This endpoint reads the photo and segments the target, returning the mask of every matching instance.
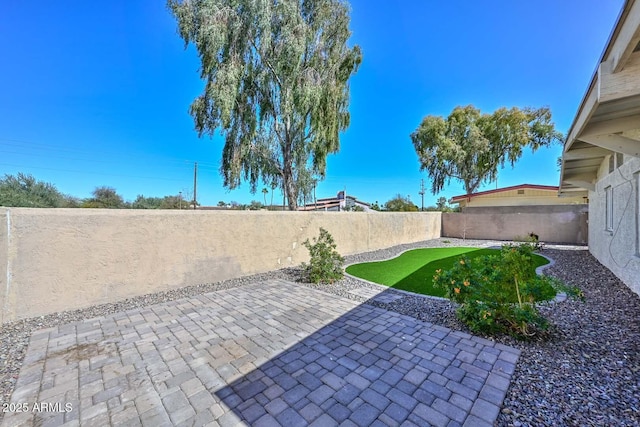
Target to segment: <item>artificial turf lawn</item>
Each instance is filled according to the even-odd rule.
[[[384,261],[355,264],[346,268],[347,273],[366,280],[398,289],[426,295],[444,297],[445,290],[433,287],[432,279],[437,269],[447,270],[453,267],[462,254],[471,259],[479,256],[490,255],[499,255],[500,249],[485,249],[458,247],[449,247],[445,248],[427,248],[410,250],[393,259]],[[533,254],[533,261],[536,268],[549,262],[545,257]]]

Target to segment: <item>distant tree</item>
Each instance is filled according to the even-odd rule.
[[[156,197],[146,197],[143,195],[138,195],[131,205],[132,209],[159,209],[162,202],[162,198]]]
[[[418,212],[418,207],[414,204],[407,198],[405,198],[398,193],[394,198],[386,202],[384,206],[385,211],[411,212]]]
[[[82,204],[82,202],[79,198],[69,195],[63,195],[62,205],[61,203],[60,207],[63,208],[80,208]]]
[[[88,208],[101,208],[118,209],[128,207],[120,194],[119,196],[114,188],[105,186],[100,187],[96,187],[92,193],[93,197],[84,201],[81,207]]]
[[[164,196],[161,201],[159,208],[162,209],[174,209],[187,208],[188,206],[182,199],[179,195],[172,195],[168,196]]]
[[[489,182],[496,179],[499,167],[503,167],[506,161],[513,166],[522,155],[525,147],[530,147],[534,152],[539,148],[561,141],[563,135],[556,131],[548,108],[533,109],[528,107],[523,109],[513,108],[500,108],[492,114],[482,114],[479,109],[470,105],[465,107],[456,107],[446,119],[434,116],[426,116],[411,137],[414,147],[421,163],[421,170],[426,170],[432,181],[431,193],[436,194],[453,178],[463,182],[466,194],[474,193],[483,182]]]
[[[180,195],[159,197],[145,197],[142,195],[138,195],[135,201],[131,203],[131,207],[135,209],[178,209],[183,208],[185,209],[189,207],[189,203],[183,200]]]
[[[449,211],[450,209],[448,205],[448,201],[446,197],[439,197],[437,200],[436,204],[437,210],[442,211]]]
[[[36,180],[33,176],[28,174],[19,173],[16,175],[5,174],[4,178],[0,179],[0,206],[14,207],[53,208],[63,207],[66,202],[66,196],[59,192],[56,187],[52,184]]]
[[[217,205],[219,207],[225,207],[226,205],[227,204],[223,201],[219,201]]]
[[[252,200],[250,204],[246,206],[246,209],[251,210],[259,210],[264,208],[264,206],[261,202],[253,200]]]
[[[198,51],[201,61],[201,78],[206,81],[204,91],[190,106],[197,133],[213,135],[218,129],[225,137],[221,169],[225,186],[232,189],[240,185],[241,180],[248,180],[254,193],[258,182],[278,182],[287,198],[290,210],[296,210],[301,189],[299,183],[300,173],[325,177],[326,155],[339,151],[339,133],[349,126],[349,79],[361,62],[360,47],[349,48],[349,8],[346,0],[285,0],[281,1],[219,0],[202,1],[168,0],[168,5],[177,20],[179,33],[187,45],[192,42]]]
[[[381,208],[378,202],[379,201],[375,201],[370,207],[372,208],[370,209],[377,211],[381,211]]]
[[[262,189],[262,193],[264,198],[264,205],[265,205],[267,204],[266,197],[266,196],[268,193],[269,192],[267,188],[266,187]]]

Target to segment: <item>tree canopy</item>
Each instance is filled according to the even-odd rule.
[[[168,0],[168,5],[177,20],[179,33],[186,45],[194,43],[201,61],[200,75],[206,83],[202,94],[195,99],[190,108],[198,134],[213,136],[217,129],[226,137],[220,170],[227,188],[237,188],[243,179],[249,181],[253,193],[260,182],[279,185],[287,196],[290,209],[295,211],[301,185],[304,189],[308,176],[325,177],[326,155],[339,151],[339,133],[349,126],[349,79],[362,61],[359,46],[348,48],[349,30],[349,9],[345,0],[284,0],[270,1],[236,0]]]
[[[188,209],[190,205],[190,201],[183,200],[180,195],[175,195],[160,197],[146,197],[143,195],[138,195],[135,201],[130,204],[133,209]]]
[[[398,194],[395,197],[385,203],[384,208],[385,211],[408,212],[418,212],[418,207],[407,198],[404,198],[402,195]]]
[[[101,208],[118,209],[128,207],[122,196],[118,194],[114,188],[106,186],[102,186],[100,187],[96,187],[92,193],[93,197],[85,200],[81,206],[85,208]]]
[[[431,192],[436,195],[453,178],[462,181],[467,195],[475,192],[483,182],[489,182],[497,179],[498,169],[508,163],[513,166],[522,155],[525,147],[530,147],[534,152],[539,148],[561,141],[563,135],[556,131],[548,108],[500,108],[491,114],[481,113],[479,109],[471,105],[463,107],[456,107],[447,118],[436,116],[426,116],[411,137],[412,141],[421,164],[421,170],[426,170],[432,182]]]
[[[16,175],[5,174],[4,178],[0,179],[0,206],[11,207],[55,208],[62,207],[66,207],[67,201],[71,201],[71,197],[61,194],[54,185],[43,181],[39,181],[31,175],[27,174],[19,173]]]

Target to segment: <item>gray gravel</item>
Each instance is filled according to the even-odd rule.
[[[548,247],[542,252],[557,262],[544,273],[555,276],[582,289],[587,299],[583,302],[572,300],[542,308],[554,324],[545,340],[519,342],[509,337],[498,337],[497,341],[520,348],[522,353],[497,422],[497,426],[640,426],[640,297],[632,292],[583,248],[569,247]],[[3,402],[9,400],[24,358],[31,333],[39,329],[214,291],[228,289],[257,281],[278,278],[293,281],[358,301],[365,302],[433,323],[461,330],[467,329],[456,319],[453,305],[446,300],[430,298],[390,290],[386,293],[401,297],[387,304],[350,293],[358,288],[374,288],[378,286],[348,276],[333,285],[317,285],[304,283],[300,268],[289,268],[217,283],[195,286],[133,298],[119,302],[25,320],[3,325],[0,330],[0,395]],[[392,258],[409,249],[425,247],[458,246],[497,247],[503,242],[477,241],[442,238],[344,257],[347,264]]]

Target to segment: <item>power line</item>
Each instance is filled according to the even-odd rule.
[[[0,144],[0,148],[3,145],[11,146],[15,148],[26,148],[31,147],[33,150],[28,150],[23,155],[34,155],[33,151],[34,150],[43,151],[49,156],[57,155],[60,158],[72,160],[78,160],[58,155],[59,152],[66,152],[76,154],[83,154],[89,156],[89,160],[93,159],[97,156],[112,156],[120,158],[112,161],[121,161],[123,151],[85,150],[49,144],[45,144],[5,138],[0,138],[0,142],[9,142],[13,144]],[[136,161],[142,158],[155,161],[159,159],[167,162],[191,164],[194,160],[181,158],[162,156],[151,156],[147,153],[131,152],[127,152],[128,156],[135,156]],[[208,166],[217,168],[219,165],[216,163],[197,160],[201,166]],[[19,152],[12,152],[18,154],[22,154]],[[108,162],[113,160],[104,160]]]
[[[142,179],[157,180],[174,181],[179,182],[183,182],[183,179],[178,179],[155,177],[136,176],[130,175],[118,174],[97,172],[87,171],[81,171],[64,169],[44,167],[31,166],[11,164],[7,163],[0,163],[0,165],[4,166],[21,167],[33,169],[49,170],[54,171],[73,173],[87,174],[120,177]]]

